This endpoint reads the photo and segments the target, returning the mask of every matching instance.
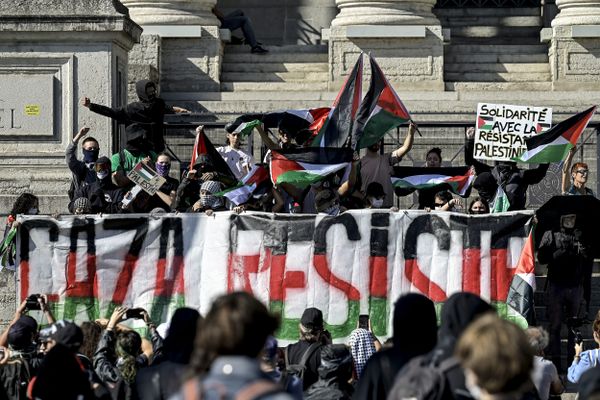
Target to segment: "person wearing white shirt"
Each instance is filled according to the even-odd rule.
[[[227,135],[228,145],[220,147],[216,149],[226,162],[237,179],[240,180],[249,172],[254,164],[253,158],[245,152],[240,149],[241,142],[239,137],[239,133],[234,131],[230,132],[228,130]]]

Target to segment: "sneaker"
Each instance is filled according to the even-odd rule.
[[[268,50],[259,45],[256,45],[251,49],[251,53],[258,54],[263,54],[268,53]]]

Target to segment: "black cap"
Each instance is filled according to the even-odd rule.
[[[307,308],[303,313],[300,321],[303,326],[308,329],[313,330],[319,330],[323,328],[323,316],[322,311],[316,308],[312,307],[313,308]]]
[[[385,193],[383,187],[380,183],[376,182],[373,182],[369,183],[366,189],[366,196],[381,197],[385,195]]]
[[[33,334],[37,331],[37,322],[31,317],[27,315],[23,315],[9,328],[8,337],[8,344],[16,350],[21,350],[26,348],[32,344],[32,338]]]
[[[83,333],[80,327],[74,323],[69,321],[63,320],[58,320],[52,327],[56,329],[50,336],[50,338],[72,350],[77,350],[81,345],[83,341]]]

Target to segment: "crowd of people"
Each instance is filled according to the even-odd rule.
[[[256,298],[245,292],[235,292],[217,297],[204,317],[192,308],[177,308],[169,322],[156,326],[145,309],[116,306],[109,318],[77,324],[64,320],[55,321],[45,296],[32,295],[21,304],[9,326],[0,336],[0,399],[74,400],[169,399],[175,400],[202,399],[342,400],[347,399],[548,399],[561,394],[564,386],[553,363],[543,358],[549,335],[542,327],[532,327],[524,330],[515,324],[499,317],[493,306],[474,294],[463,292],[452,294],[443,305],[439,329],[434,303],[423,295],[412,293],[402,295],[394,305],[391,338],[382,344],[362,318],[345,343],[333,343],[322,311],[313,307],[305,309],[299,321],[297,341],[281,348],[274,336],[279,326],[279,317],[274,315]],[[583,351],[580,345],[568,371],[568,379],[578,385],[579,400],[600,399],[600,369],[597,349]],[[593,322],[594,341],[600,344],[600,311]],[[131,320],[137,320],[146,326],[143,336],[131,327]],[[34,309],[46,321],[38,321],[29,315]]]

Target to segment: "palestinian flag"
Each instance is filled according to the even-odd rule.
[[[243,137],[245,137],[249,136],[255,127],[260,125],[261,121],[257,119],[258,120],[254,120],[247,122],[243,122],[238,125],[232,133],[234,134],[236,133]]]
[[[264,114],[261,120],[265,127],[266,128],[282,128],[293,134],[297,134],[300,131],[308,129],[313,133],[319,130],[322,126],[329,113],[330,109],[329,107],[321,107],[323,108],[303,109],[292,109]]]
[[[482,117],[478,117],[477,120],[477,128],[480,130],[489,131],[492,129],[494,122],[494,117],[488,116],[484,116]]]
[[[360,102],[362,97],[362,81],[363,69],[362,52],[355,65],[338,94],[331,108],[327,117],[318,133],[312,140],[312,146],[325,147],[341,147],[347,144],[348,139],[352,132],[352,126],[358,111]]]
[[[278,184],[287,183],[300,188],[305,188],[309,185],[319,181],[329,175],[337,172],[343,169],[349,170],[352,159],[352,151],[348,148],[331,148],[314,147],[310,148],[300,148],[285,150],[272,151],[272,155],[270,165],[271,179],[274,184]]]
[[[152,180],[153,177],[157,175],[157,174],[153,169],[146,165],[142,162],[139,162],[139,163],[135,165],[134,169],[144,180],[148,181]]]
[[[228,198],[231,202],[237,206],[241,204],[246,203],[251,196],[262,182],[267,182],[269,177],[267,170],[261,166],[254,166],[251,171],[248,172],[236,186],[215,194],[217,196],[222,196]]]
[[[465,166],[463,167],[442,167],[438,168],[418,167],[394,167],[394,171],[391,180],[394,187],[408,192],[407,194],[413,191],[423,189],[427,189],[440,186],[439,190],[443,190],[447,189],[454,193],[463,197],[469,197],[471,185],[474,178],[474,171],[471,167]]]
[[[530,324],[535,323],[534,294],[536,286],[535,277],[535,264],[534,241],[533,235],[534,229],[532,229],[523,247],[509,290],[506,302],[509,308],[524,318]]]
[[[510,207],[510,203],[506,194],[501,185],[499,185],[496,194],[492,203],[490,206],[490,212],[494,213],[507,212]]]
[[[230,123],[225,126],[226,132],[237,133],[241,136],[248,136],[252,132],[253,128],[260,124],[264,114],[260,113],[248,113],[250,114],[245,114],[238,117]]]
[[[217,151],[214,146],[203,131],[197,133],[189,165],[189,170],[193,169],[196,163],[198,156],[203,155],[208,156],[213,167],[214,171],[232,178],[235,180],[235,177],[228,165],[222,157]]]
[[[368,147],[381,139],[388,131],[397,127],[403,123],[411,119],[410,114],[385,76],[383,72],[373,57],[370,56],[371,71],[372,71],[370,87],[366,95],[361,104],[352,132],[352,147],[356,149]]]
[[[581,134],[594,114],[597,106],[592,107],[561,122],[545,132],[526,139],[527,151],[519,157],[512,160],[527,163],[532,163],[537,164],[555,162],[559,162],[565,159],[571,148],[575,146]]]

